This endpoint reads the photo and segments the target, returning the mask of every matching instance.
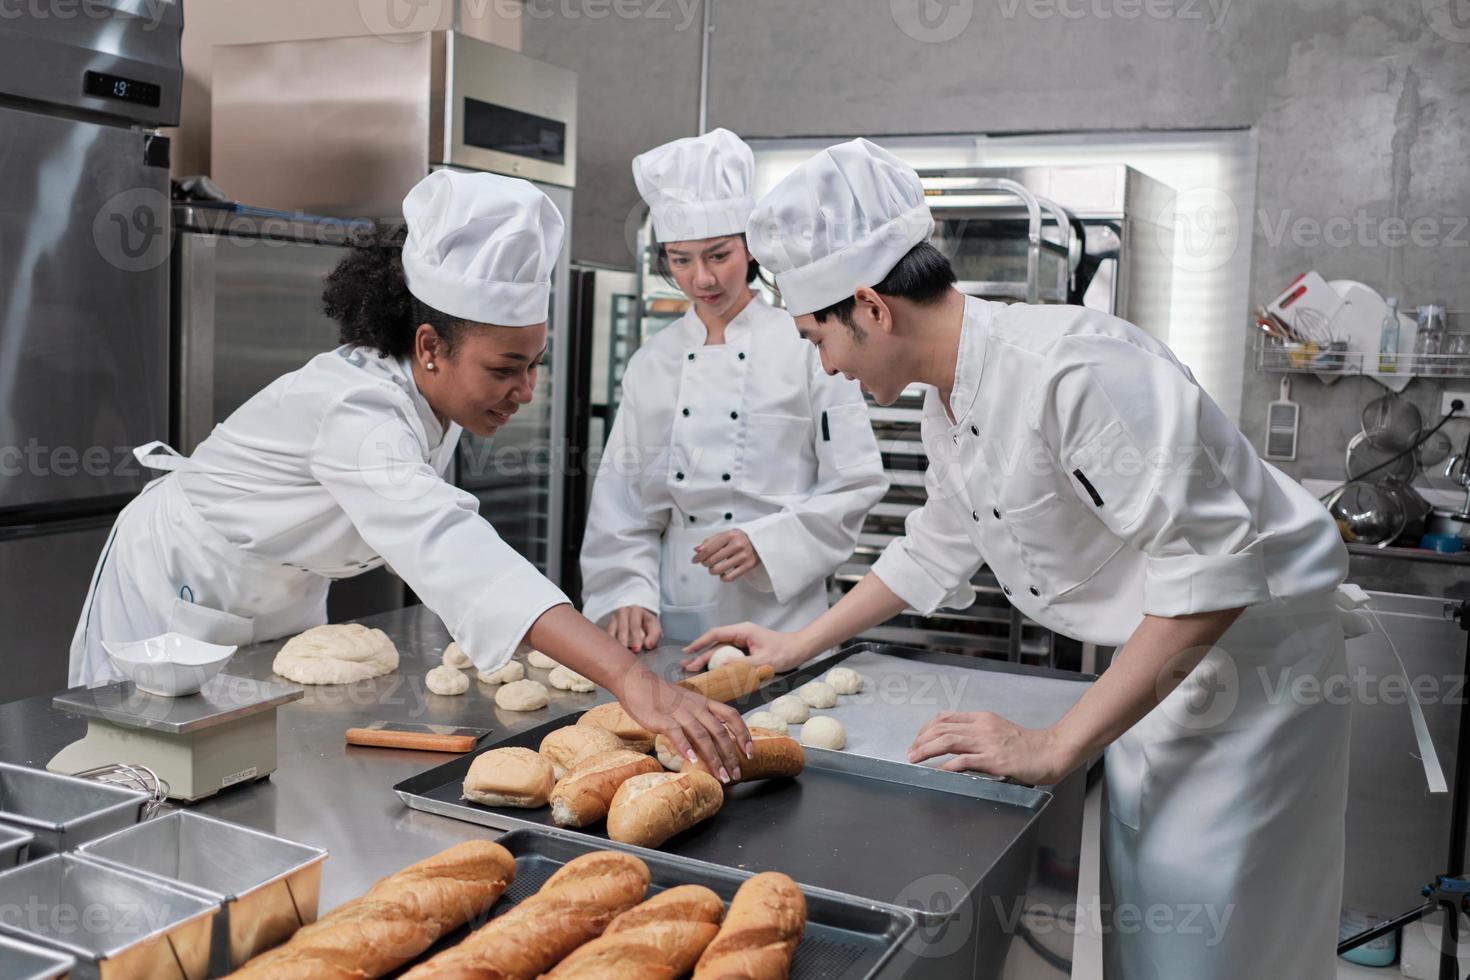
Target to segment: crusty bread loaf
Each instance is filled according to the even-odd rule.
[[[650,878],[647,866],[636,857],[619,852],[601,851],[579,856],[555,872],[536,893],[469,936],[463,942],[439,954],[405,974],[403,980],[531,980],[552,967],[578,947],[600,935],[617,916],[634,907],[645,896]]]
[[[599,727],[611,732],[622,740],[624,749],[647,753],[653,748],[654,735],[636,722],[617,701],[595,706],[584,714],[577,721],[578,725]]]
[[[550,796],[553,821],[560,826],[581,828],[603,820],[619,787],[629,778],[639,774],[662,771],[658,762],[649,756],[620,748],[587,759],[556,784]]]
[[[679,685],[702,694],[709,699],[726,703],[735,701],[755,691],[774,674],[774,668],[769,665],[755,666],[743,661],[735,661],[712,670],[680,681]]]
[[[611,803],[607,819],[607,836],[616,841],[655,848],[668,839],[717,813],[723,804],[723,788],[716,778],[703,771],[692,770],[681,773],[658,772],[633,776],[620,786]]]
[[[344,904],[312,924],[300,928],[286,944],[252,959],[231,977],[267,980],[302,978],[378,978],[419,956],[443,935],[484,913],[502,894],[515,875],[515,859],[503,846],[486,840],[466,841],[377,882],[364,896]]]
[[[545,806],[555,782],[553,764],[538,752],[524,747],[505,747],[484,752],[474,759],[464,779],[462,792],[465,799],[488,806],[534,808]]]
[[[552,763],[556,780],[562,779],[583,761],[595,755],[624,748],[622,740],[611,732],[594,725],[569,725],[551,732],[541,742],[538,751]]]
[[[791,878],[778,872],[766,872],[749,879],[738,889],[718,935],[702,954],[694,974],[695,980],[786,980],[806,923],[806,903],[802,892]]]
[[[741,782],[761,779],[797,776],[804,768],[804,751],[799,741],[768,729],[750,728],[754,752],[751,758],[742,760],[740,764]],[[674,751],[672,745],[664,735],[656,738],[655,749],[659,762],[670,771],[681,772],[687,769],[710,770],[703,762],[690,763]]]
[[[651,980],[680,977],[687,973],[716,934],[724,911],[723,903],[714,892],[700,885],[683,885],[665,891],[614,919],[601,937],[577,949],[547,975],[548,980],[600,980],[623,977]]]

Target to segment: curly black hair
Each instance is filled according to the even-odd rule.
[[[445,343],[445,356],[452,356],[466,322],[422,303],[409,291],[401,260],[401,251],[407,228],[400,223],[357,238],[348,253],[326,277],[323,293],[323,307],[327,316],[339,323],[339,342],[377,350],[381,357],[400,357],[412,352],[418,327],[427,322]]]

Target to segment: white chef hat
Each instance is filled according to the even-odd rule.
[[[402,202],[408,229],[401,256],[409,291],[418,299],[436,310],[465,320],[507,326],[529,326],[547,321],[551,275],[563,241],[564,220],[551,199],[527,181],[499,175],[438,170],[430,174],[413,187]]]
[[[759,263],[773,274],[788,312],[799,317],[852,297],[858,288],[879,284],[914,246],[928,239],[934,224],[919,177],[914,169],[891,153],[863,138],[828,148],[804,162],[762,198],[751,217],[747,231],[748,248]]]
[[[650,209],[657,242],[691,241],[743,233],[755,203],[751,190],[754,171],[754,156],[748,145],[728,129],[718,128],[699,137],[683,138],[658,147],[633,158],[632,169],[638,190]]]

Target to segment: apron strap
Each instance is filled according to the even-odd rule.
[[[190,462],[189,458],[179,453],[166,443],[160,440],[155,440],[132,450],[133,454],[140,464],[151,469],[163,471],[173,471],[183,468]]]

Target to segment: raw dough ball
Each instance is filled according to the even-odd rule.
[[[515,682],[525,677],[525,668],[519,661],[510,661],[503,667],[491,673],[477,671],[478,680],[483,683],[490,684],[501,684]]]
[[[859,693],[864,687],[864,677],[853,669],[845,667],[836,667],[826,674],[825,680],[834,690],[838,695],[849,695]]]
[[[785,735],[789,733],[789,726],[786,720],[771,711],[758,711],[745,718],[748,729],[763,728]]]
[[[464,651],[457,642],[451,642],[446,648],[442,657],[442,665],[456,669],[464,669],[473,666],[472,660]]]
[[[562,665],[558,665],[550,671],[549,681],[552,687],[562,690],[583,693],[595,691],[597,686],[590,680]]]
[[[382,630],[369,628],[360,624],[348,623],[313,627],[287,641],[275,658],[272,668],[275,673],[299,684],[317,685],[346,684],[387,674],[395,670],[399,662],[399,655],[392,641]]]
[[[717,647],[707,664],[707,670],[714,670],[730,662],[746,658],[747,654],[743,650],[728,644]]]
[[[797,689],[796,694],[808,707],[823,709],[835,706],[837,699],[837,693],[831,685],[819,680],[810,682]]]
[[[538,650],[532,649],[527,656],[527,661],[531,667],[550,670],[555,668],[560,665],[554,660]]]
[[[448,666],[442,665],[433,668],[426,674],[426,684],[430,692],[437,695],[460,695],[466,692],[469,686],[469,679],[461,670]]]
[[[800,741],[805,745],[820,748],[835,750],[844,749],[847,743],[845,728],[838,719],[828,716],[814,716],[802,726]]]
[[[793,695],[785,695],[776,699],[767,706],[766,710],[790,724],[802,724],[810,717],[810,708],[805,702]]]
[[[541,682],[533,680],[518,680],[501,686],[495,696],[495,703],[500,708],[513,711],[531,711],[543,708],[548,704],[548,690]]]

